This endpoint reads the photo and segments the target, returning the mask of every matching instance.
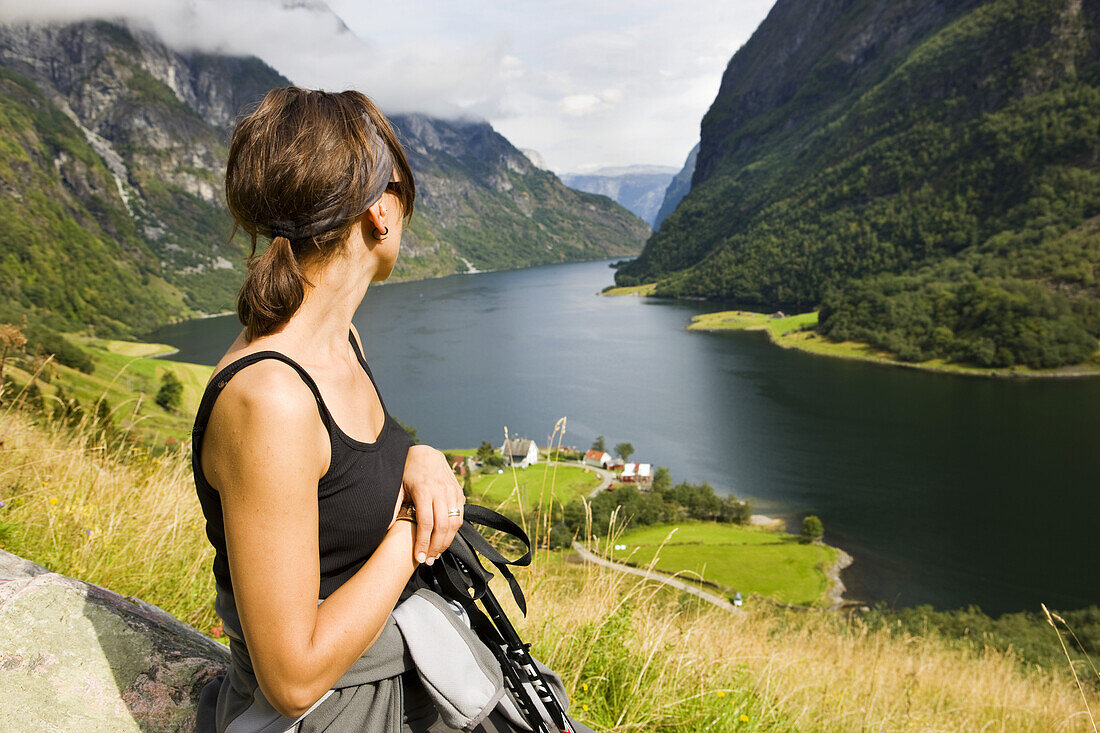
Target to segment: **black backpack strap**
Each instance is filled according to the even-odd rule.
[[[489,561],[508,582],[513,597],[522,613],[526,616],[526,603],[522,590],[508,566],[528,566],[531,561],[531,550],[529,537],[515,522],[492,510],[476,505],[467,505],[464,509],[464,522],[451,545],[440,557],[433,567],[421,566],[423,572],[430,574],[445,591],[444,595],[463,601],[481,599],[488,587],[488,582],[493,576],[481,563],[479,555]],[[514,560],[507,559],[480,534],[474,525],[479,525],[502,532],[519,540],[525,547],[525,554]]]
[[[489,580],[494,576],[482,565],[480,556],[489,561],[508,582],[517,606],[526,616],[526,603],[521,588],[508,566],[528,566],[531,562],[531,543],[525,532],[511,520],[496,512],[477,505],[465,505],[465,520],[449,547],[432,566],[420,565],[421,579],[431,588],[445,597],[459,602],[467,612],[472,628],[498,659],[508,687],[521,714],[537,733],[550,733],[551,728],[540,709],[545,710],[557,731],[575,730],[561,703],[557,700],[529,654],[529,646],[519,638],[489,587]],[[514,560],[507,559],[481,535],[475,526],[483,526],[506,534],[520,541],[525,547],[525,554]],[[477,600],[483,604],[488,614],[477,606]],[[528,686],[536,693],[533,698]]]

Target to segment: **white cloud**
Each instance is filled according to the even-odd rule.
[[[764,17],[773,0],[683,0],[673,3],[662,0],[507,0],[461,4],[448,0],[405,0],[401,2],[365,3],[360,0],[328,0],[335,13],[326,13],[324,6],[286,8],[281,0],[84,0],[78,4],[70,0],[0,1],[0,17],[7,20],[121,16],[142,19],[174,46],[260,56],[296,84],[333,89],[359,87],[388,111],[422,111],[439,115],[471,114],[485,118],[518,147],[537,150],[557,172],[639,163],[679,166],[698,138],[699,122],[713,100],[728,60]],[[354,33],[341,31],[341,19]]]

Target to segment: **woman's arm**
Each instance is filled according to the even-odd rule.
[[[202,457],[204,474],[219,491],[223,509],[227,548],[236,604],[258,682],[267,699],[282,714],[294,719],[304,713],[375,641],[416,566],[412,555],[416,529],[410,522],[396,522],[363,567],[319,606],[317,602],[320,582],[318,538],[317,485],[330,460],[327,433],[319,417],[314,397],[291,368],[277,361],[263,361],[241,372],[225,387],[212,412],[205,437]]]

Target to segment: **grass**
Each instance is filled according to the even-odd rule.
[[[635,286],[625,286],[619,287],[611,286],[601,291],[601,295],[614,296],[630,295],[639,296],[652,296],[656,289],[656,283],[648,283]]]
[[[1094,359],[1084,365],[1054,369],[1034,369],[1024,366],[1004,368],[986,368],[954,363],[939,358],[922,362],[907,362],[899,360],[891,353],[877,349],[867,344],[853,341],[833,342],[816,332],[818,313],[812,312],[777,318],[761,313],[736,310],[703,314],[694,317],[687,329],[702,331],[765,331],[773,343],[784,348],[792,348],[818,355],[872,362],[887,365],[964,375],[1009,377],[1018,376],[1051,377],[1080,376],[1100,373],[1100,364]]]
[[[760,605],[737,615],[711,608],[656,583],[603,568],[571,564],[567,553],[536,551],[532,566],[518,571],[531,611],[525,619],[513,608],[505,586],[493,583],[523,637],[533,643],[533,653],[561,674],[577,718],[599,731],[675,733],[833,731],[1076,731],[1091,730],[1081,695],[1065,670],[1024,667],[1013,654],[986,649],[958,650],[934,635],[900,635],[831,613],[791,611]],[[70,430],[14,410],[0,411],[0,431],[5,437],[0,464],[0,547],[51,568],[154,603],[204,631],[214,625],[212,551],[206,540],[185,450],[154,457],[142,452],[111,452],[85,426]],[[706,548],[718,540],[706,528],[684,528]],[[1096,691],[1086,686],[1086,699],[1096,706]]]
[[[829,585],[824,569],[836,562],[838,553],[835,548],[817,544],[800,544],[795,536],[754,528],[707,522],[657,525],[626,532],[616,541],[628,547],[614,553],[614,559],[671,573],[687,572],[687,577],[695,576],[716,584],[731,595],[735,591],[787,604],[810,606],[822,604]]]
[[[526,511],[539,505],[549,506],[552,501],[555,506],[563,506],[578,498],[587,497],[601,482],[599,475],[580,466],[564,464],[555,465],[542,462],[524,469],[516,469],[514,479],[511,467],[504,468],[504,473],[475,474],[472,480],[472,488],[469,501],[490,507],[522,509]]]
[[[60,364],[50,364],[53,375],[49,384],[38,381],[48,402],[59,384],[87,410],[92,410],[100,399],[105,399],[113,410],[115,422],[135,427],[160,443],[169,438],[181,441],[189,439],[195,413],[207,382],[212,374],[212,367],[149,357],[154,354],[169,353],[174,349],[166,345],[84,338],[69,334],[69,338],[78,343],[91,356],[94,368],[90,375]],[[183,385],[182,404],[179,410],[170,412],[157,405],[155,399],[162,375],[168,371],[174,372]],[[28,383],[31,375],[25,371],[10,365],[4,370],[22,385]]]
[[[151,357],[170,354],[177,352],[177,348],[164,344],[89,338],[84,338],[83,342],[85,346],[91,346],[111,353],[129,357]],[[79,342],[81,339],[69,335]]]

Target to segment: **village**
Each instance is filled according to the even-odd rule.
[[[808,532],[805,523],[799,535],[786,534],[785,522],[753,513],[753,500],[729,494],[719,495],[708,482],[674,481],[667,468],[634,460],[634,446],[623,441],[609,449],[602,435],[588,449],[553,445],[542,447],[527,437],[509,438],[495,446],[484,440],[478,447],[444,452],[470,503],[497,509],[518,522],[541,528],[533,539],[538,546],[554,551],[571,549],[587,562],[609,563],[626,572],[641,572],[664,583],[688,584],[684,592],[706,596],[710,603],[738,608],[749,596],[798,607],[840,604],[839,560],[851,561],[844,554],[821,543],[823,528]]]
[[[615,448],[617,455],[613,456],[604,446],[604,440],[602,436],[594,442],[593,447],[584,452],[574,447],[540,448],[534,440],[526,438],[507,439],[495,450],[486,441],[473,455],[447,454],[453,471],[461,478],[476,470],[486,473],[493,471],[503,472],[505,467],[524,470],[541,462],[552,460],[560,464],[582,466],[591,471],[599,472],[605,480],[591,493],[590,498],[604,490],[614,491],[616,484],[627,484],[635,486],[639,491],[648,492],[653,485],[654,473],[653,464],[631,461],[634,451],[631,443],[620,443]]]

